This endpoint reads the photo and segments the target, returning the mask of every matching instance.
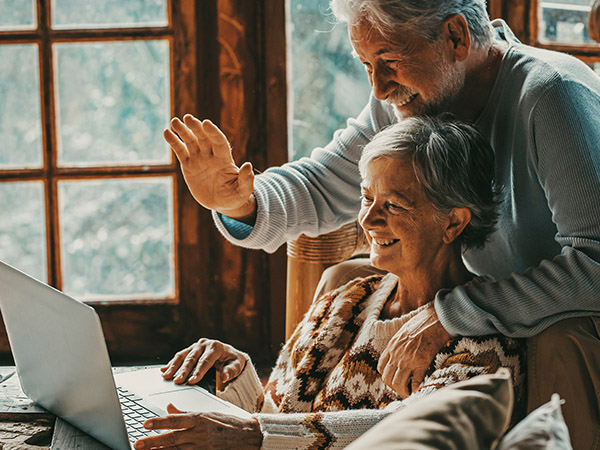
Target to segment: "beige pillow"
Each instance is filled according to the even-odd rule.
[[[500,369],[496,374],[479,376],[444,388],[409,405],[405,408],[385,419],[362,436],[347,448],[352,450],[391,449],[417,450],[426,449],[439,449],[476,450],[494,448],[499,439],[509,426],[513,404],[513,390],[510,372],[506,369]]]

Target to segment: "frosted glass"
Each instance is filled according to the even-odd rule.
[[[1,182],[0,187],[0,260],[5,262],[44,282],[47,282],[46,224],[45,219],[44,187],[42,182]]]
[[[33,44],[13,44],[0,46],[0,169],[13,168],[31,168],[40,167],[43,163],[42,148],[42,137],[38,61],[38,47]]]
[[[58,29],[79,28],[108,28],[154,26],[167,26],[167,0],[52,0],[52,19],[53,27]]]
[[[174,259],[173,190],[171,178],[157,178],[81,181],[59,181],[60,222],[63,290],[81,299],[167,298],[174,295]]]
[[[292,105],[291,138],[289,159],[294,160],[309,155],[314,148],[324,146],[332,139],[334,131],[344,126],[348,118],[356,116],[366,104],[371,90],[363,65],[351,55],[352,50],[345,26],[333,26],[334,19],[328,12],[329,0],[290,0],[290,22],[287,26],[291,29],[291,42],[288,47],[291,57],[291,87],[289,94]]]
[[[163,164],[171,162],[171,155],[162,136],[163,129],[167,126],[170,115],[169,78],[169,47],[167,41],[127,41],[123,42],[84,43],[67,43],[55,45],[56,98],[58,107],[57,122],[59,140],[58,145],[58,165],[63,166],[101,166],[139,164]]]
[[[0,30],[19,30],[36,28],[37,24],[36,10],[35,9],[34,0],[0,0]]]

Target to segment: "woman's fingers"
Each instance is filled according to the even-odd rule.
[[[221,356],[223,352],[221,346],[217,345],[209,345],[204,352],[202,356],[198,359],[188,380],[188,384],[195,384],[202,380],[208,371],[214,366],[216,362]]]
[[[168,379],[166,380],[172,379],[174,375],[179,369],[183,363],[188,354],[192,349],[192,347],[188,347],[188,348],[176,353],[173,358],[169,361],[165,367],[161,368],[163,372],[163,378]]]
[[[244,368],[245,364],[241,361],[236,359],[228,363],[221,369],[220,374],[220,381],[224,384],[236,378],[240,375]]]
[[[180,449],[191,448],[199,448],[197,447],[192,447],[192,443],[188,441],[192,438],[185,430],[177,430],[145,438],[138,440],[134,446],[135,449],[150,449],[159,448],[163,449],[176,448]],[[147,428],[158,429],[177,429],[186,428],[188,427],[172,426],[168,426],[170,416],[158,419],[151,419],[157,421],[164,421],[162,422],[156,422],[157,426],[147,427],[148,421],[144,424]]]
[[[169,403],[166,409],[169,414],[183,414],[186,412],[181,410],[180,410],[171,403]]]

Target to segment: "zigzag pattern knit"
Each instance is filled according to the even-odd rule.
[[[377,371],[377,363],[380,355],[391,338],[404,323],[424,308],[432,307],[431,303],[400,317],[386,320],[380,320],[382,308],[398,283],[397,277],[390,274],[355,280],[315,301],[282,350],[264,391],[251,363],[247,365],[241,375],[218,395],[256,414],[264,436],[263,448],[290,448],[325,449],[345,447],[378,422],[417,398],[450,384],[481,374],[496,372],[499,367],[507,367],[512,371],[514,384],[518,391],[523,382],[522,345],[512,339],[496,336],[473,339],[461,337],[453,338],[437,356],[418,392],[404,401],[400,400],[397,394],[383,383]]]

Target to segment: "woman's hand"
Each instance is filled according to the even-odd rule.
[[[202,206],[253,225],[256,212],[256,202],[253,194],[254,184],[254,176],[252,166],[248,161],[239,168],[233,158],[229,142],[220,129],[209,120],[200,121],[192,115],[188,114],[183,117],[183,121],[178,118],[171,119],[171,129],[164,130],[164,137],[179,160],[184,178],[193,196]]]
[[[194,344],[182,350],[176,354],[166,366],[161,368],[163,374],[163,378],[168,380],[172,379],[177,384],[182,384],[187,380],[187,384],[196,384],[201,380],[210,368],[214,366],[217,372],[218,382],[225,384],[240,375],[246,365],[247,359],[246,355],[233,347],[216,340],[206,339],[203,338]]]
[[[179,410],[171,404],[167,405],[168,416],[150,419],[144,423],[145,428],[156,430],[174,430],[160,435],[139,439],[134,446],[135,449],[152,449],[156,448],[184,450],[191,449],[226,449],[235,448],[239,450],[259,449],[263,438],[259,423],[256,419],[243,419],[219,413],[185,413]]]

